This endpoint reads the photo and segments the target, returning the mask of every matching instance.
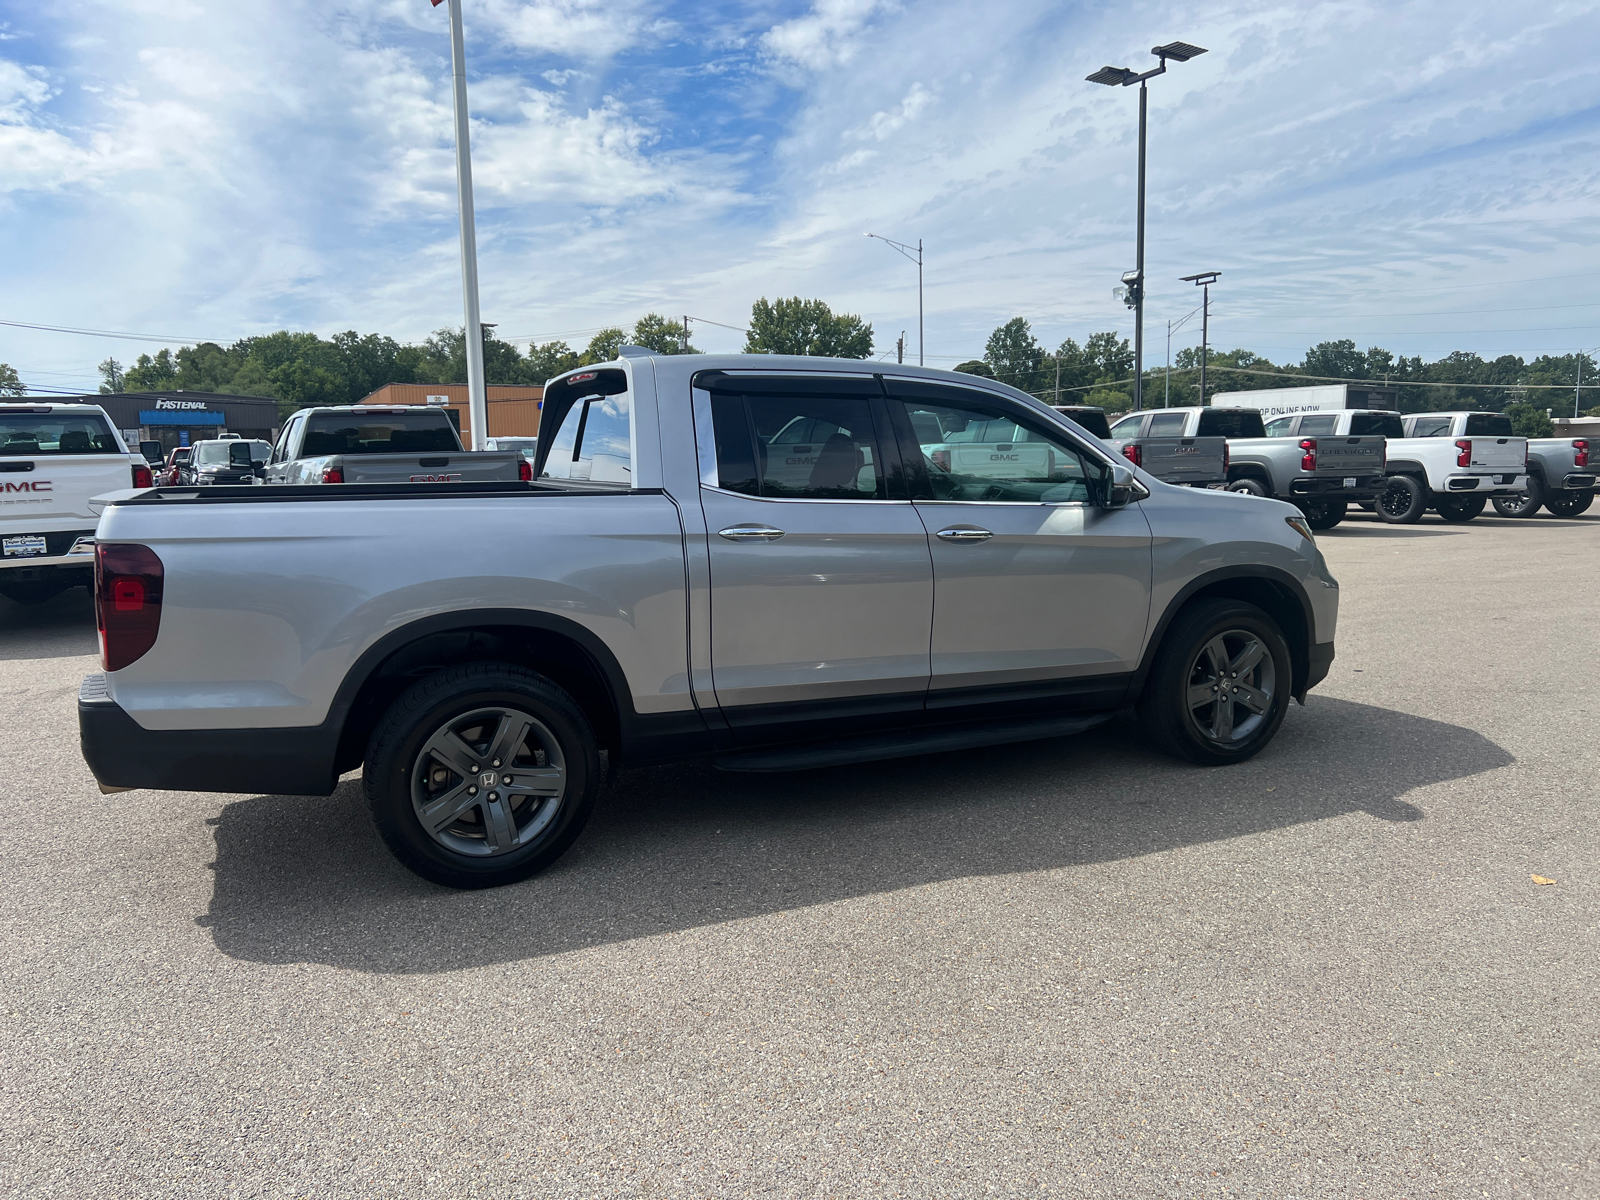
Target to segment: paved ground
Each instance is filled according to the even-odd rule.
[[[1338,662],[1307,708],[1292,710],[1274,747],[1246,766],[1206,772],[1157,759],[1128,724],[1070,740],[762,781],[685,767],[621,775],[575,851],[545,877],[495,893],[453,894],[419,882],[388,859],[347,782],[331,800],[96,792],[75,749],[74,688],[94,663],[93,621],[83,600],[49,613],[0,604],[4,891],[0,903],[0,1190],[29,1197],[910,1196],[1594,1197],[1600,1194],[1600,1081],[1596,1069],[1599,845],[1595,587],[1600,584],[1600,517],[1391,528],[1358,517],[1321,540],[1345,588]]]

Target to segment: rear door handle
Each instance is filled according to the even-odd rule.
[[[936,536],[948,542],[968,543],[984,541],[994,536],[992,532],[975,526],[951,527],[938,531]]]
[[[769,526],[754,524],[742,524],[720,530],[718,536],[734,542],[775,541],[785,536],[785,531]]]

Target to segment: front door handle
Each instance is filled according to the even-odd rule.
[[[984,541],[994,536],[992,532],[975,526],[961,526],[947,528],[937,532],[936,536],[948,542],[967,543],[972,543]]]
[[[785,536],[785,531],[769,526],[754,524],[742,524],[720,530],[718,536],[733,542],[775,541]]]

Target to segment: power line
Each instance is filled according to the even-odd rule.
[[[148,334],[66,327],[4,320],[0,320],[0,326],[20,328],[42,331],[150,342],[154,341],[195,343],[210,342],[222,344],[225,339],[202,338],[163,334]]]

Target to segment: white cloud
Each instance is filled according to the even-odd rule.
[[[881,0],[817,0],[812,11],[804,16],[773,26],[761,39],[762,48],[775,59],[792,63],[811,70],[820,70],[849,63],[861,49],[868,21],[885,6]]]

